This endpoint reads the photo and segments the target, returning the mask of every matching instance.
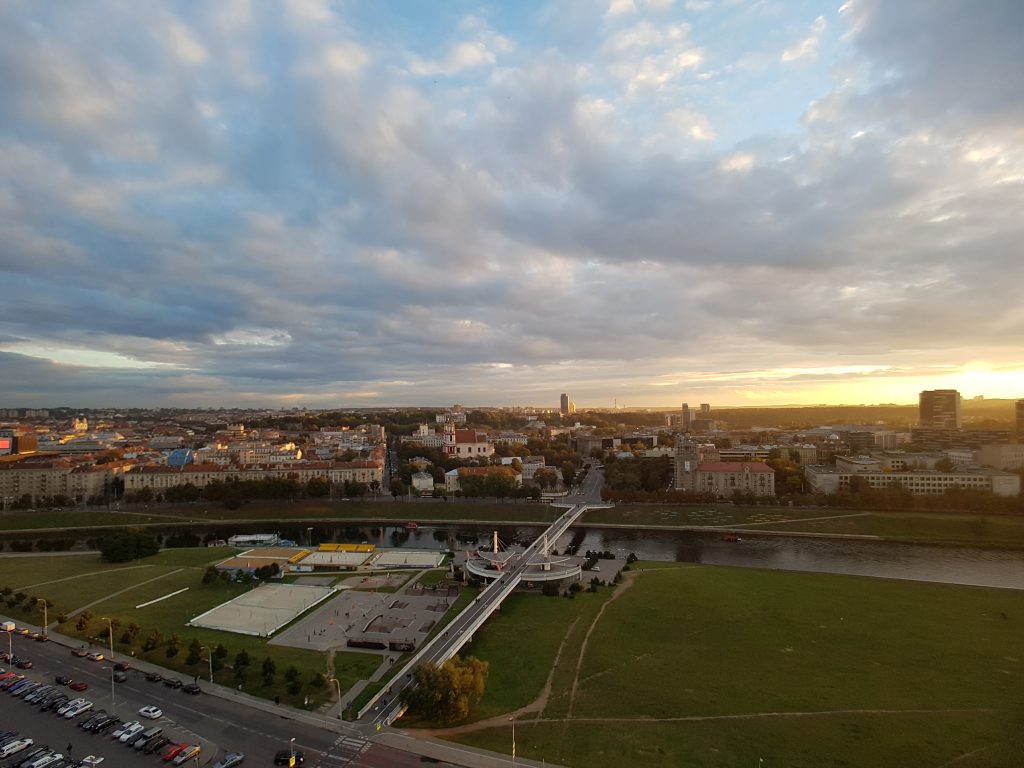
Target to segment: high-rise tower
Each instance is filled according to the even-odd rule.
[[[921,392],[919,398],[919,423],[921,427],[944,429],[961,429],[961,400],[960,393],[956,390],[931,390]]]

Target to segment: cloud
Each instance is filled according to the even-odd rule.
[[[271,404],[550,402],[563,390],[584,404],[673,402],[691,388],[721,400],[821,397],[822,387],[876,386],[912,394],[929,370],[953,378],[973,359],[991,363],[990,385],[1001,393],[1022,369],[1019,244],[1024,236],[1024,163],[1017,3],[992,3],[991,20],[962,3],[854,3],[816,28],[816,55],[792,34],[795,67],[779,62],[780,35],[803,24],[779,7],[743,11],[710,4],[690,26],[683,19],[695,8],[638,3],[635,11],[605,18],[590,5],[566,3],[505,28],[487,11],[471,16],[421,15],[384,28],[375,5],[358,11],[326,2],[291,2],[273,10],[239,1],[182,13],[97,1],[86,6],[12,2],[0,11],[0,276],[6,291],[0,327],[0,385],[10,405]],[[774,25],[758,49],[762,67],[735,66],[768,22]]]
[[[824,17],[818,16],[812,25],[810,34],[789,48],[783,51],[780,58],[783,63],[789,63],[805,59],[813,59],[817,57],[822,36],[826,30],[827,24]]]

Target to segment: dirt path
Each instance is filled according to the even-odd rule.
[[[789,712],[769,712],[715,715],[696,715],[658,718],[646,717],[630,717],[610,718],[592,717],[537,719],[538,723],[630,723],[635,724],[654,723],[690,722],[741,720],[805,718],[820,718],[838,716],[865,715],[905,715],[928,714],[987,714],[1003,711],[998,709],[986,708],[967,708],[963,709],[857,709],[808,712],[799,711]]]
[[[554,676],[569,638],[580,619],[576,618],[567,630],[560,644],[557,654],[540,695],[533,701],[519,709],[490,718],[465,725],[442,729],[423,730],[417,732],[431,736],[440,736],[477,731],[506,724],[511,719],[524,719],[525,715],[535,714],[534,722],[539,720],[550,699]]]
[[[938,768],[948,768],[955,765],[961,761],[968,760],[987,751],[990,747],[986,746],[985,747],[981,747],[970,752],[962,754],[945,763]]]
[[[71,576],[16,588],[22,590],[32,589],[51,584],[74,580],[93,575],[100,575],[119,572],[141,568],[151,568],[156,566],[148,564],[146,565],[139,565],[116,569],[109,569],[78,574]]]
[[[593,632],[607,607],[616,600],[628,589],[632,586],[636,577],[635,573],[627,572],[623,581],[614,591],[612,595],[601,607],[591,624],[581,644],[572,686],[570,690],[567,719],[572,719],[575,699],[579,682],[580,673],[589,640]]]

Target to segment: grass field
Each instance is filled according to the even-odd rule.
[[[561,638],[573,627],[553,677],[552,691],[538,720],[526,715],[516,728],[518,755],[574,766],[755,766],[827,766],[942,766],[957,758],[956,767],[1008,766],[1024,752],[1024,604],[1020,592],[878,579],[642,562],[629,587],[603,605],[609,590],[575,599],[516,598],[484,631],[469,651],[493,664],[488,692],[474,717],[501,715],[538,695]],[[458,741],[508,752],[512,736],[502,715],[499,726],[450,735]],[[512,639],[522,651],[509,652]]]
[[[181,673],[183,677],[208,676],[205,651],[202,663],[186,666],[188,644],[194,639],[210,649],[222,644],[229,650],[225,668],[215,671],[215,681],[232,686],[239,684],[229,666],[238,652],[245,649],[253,660],[243,685],[247,692],[301,706],[308,695],[311,709],[335,696],[332,685],[319,688],[304,685],[297,694],[287,692],[283,677],[289,666],[295,666],[306,682],[328,672],[326,653],[266,644],[263,640],[220,631],[184,626],[191,618],[252,588],[236,583],[201,584],[206,565],[223,559],[238,550],[223,548],[168,549],[139,563],[108,564],[94,554],[0,558],[0,586],[55,601],[49,617],[54,622],[60,614],[87,608],[93,617],[81,631],[77,627],[77,615],[55,628],[59,632],[106,648],[107,616],[118,623],[114,634],[116,651],[143,658]],[[341,651],[334,656],[334,675],[342,682],[343,690],[374,671],[380,658]],[[142,642],[156,629],[168,640],[173,633],[180,638],[180,651],[170,658],[166,654],[166,644],[150,652],[142,652]],[[41,611],[24,612],[18,607],[3,609],[14,618],[41,625]],[[278,667],[272,684],[265,686],[260,670],[264,658],[271,658]],[[120,642],[122,633],[132,622],[140,628],[136,639],[128,645]],[[135,607],[185,588],[189,591],[147,606]]]

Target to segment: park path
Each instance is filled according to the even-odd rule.
[[[872,513],[866,512],[858,512],[856,513],[831,515],[808,518],[795,518],[784,520],[776,520],[756,522],[750,522],[738,523],[715,526],[717,528],[750,528],[759,526],[793,524],[838,519],[851,518],[867,516]]]
[[[67,616],[71,618],[85,611],[110,599],[121,595],[139,587],[179,573],[187,569],[179,568],[171,572],[165,573],[148,580],[134,584],[121,590],[109,594],[83,606],[68,612]]]
[[[148,565],[141,565],[131,566],[119,569],[111,569],[84,573],[58,579],[51,580],[16,588],[22,590],[33,589],[39,587],[62,582],[75,580],[92,575],[99,575],[119,572],[141,568],[151,568],[156,566]]]

